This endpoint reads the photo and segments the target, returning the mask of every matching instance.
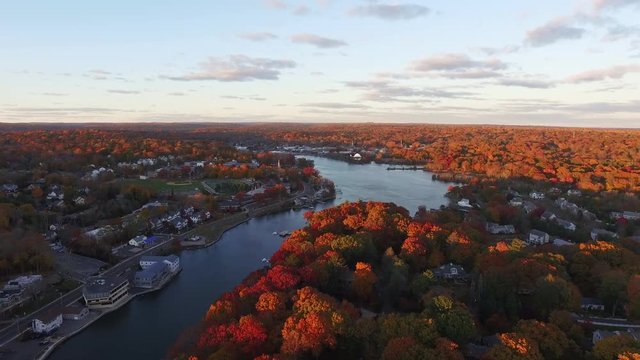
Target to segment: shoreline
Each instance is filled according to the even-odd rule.
[[[215,240],[201,245],[196,245],[188,247],[181,246],[180,251],[186,251],[203,249],[213,245],[220,241],[223,235],[228,231],[254,218],[278,212],[293,209],[290,205],[294,199],[285,199],[285,200],[256,209],[254,214],[250,211],[245,212],[246,216],[238,221],[233,222],[223,227],[222,231],[218,233]],[[180,269],[157,288],[147,289],[129,296],[126,301],[113,308],[101,313],[94,319],[69,334],[63,336],[47,347],[42,354],[36,354],[35,359],[40,360],[44,360],[54,352],[56,348],[94,323],[104,316],[119,309],[128,303],[137,296],[161,290],[176,276],[182,271],[182,266]],[[289,204],[285,210],[282,206]]]
[[[134,299],[139,296],[162,290],[165,286],[179,274],[182,270],[182,266],[180,266],[179,270],[169,276],[160,284],[157,287],[149,289],[145,289],[135,293],[130,293],[126,300],[122,302],[115,307],[103,310],[96,317],[79,328],[68,334],[61,337],[47,347],[41,355],[36,355],[35,360],[43,360],[53,353],[56,348],[63,343],[84,330],[106,315],[116,311],[128,304]]]

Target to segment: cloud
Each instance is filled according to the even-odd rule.
[[[552,44],[560,40],[575,39],[581,39],[585,32],[584,29],[576,27],[570,25],[570,18],[557,18],[544,25],[527,32],[525,42],[535,47],[539,47]]]
[[[619,79],[625,76],[627,73],[640,72],[640,65],[634,64],[627,65],[620,65],[607,68],[597,69],[584,72],[573,75],[567,78],[567,82],[572,83],[578,83],[600,81],[607,79]]]
[[[186,95],[182,92],[170,92],[172,93],[168,93],[168,95],[173,96],[182,96]]]
[[[128,90],[113,89],[111,90],[106,90],[110,93],[119,94],[140,94],[140,91]]]
[[[282,70],[296,67],[296,63],[290,60],[286,60],[263,58],[254,58],[243,55],[233,55],[225,58],[221,58],[211,57],[206,61],[200,64],[200,71],[190,73],[180,76],[165,76],[165,78],[182,81],[209,80],[214,80],[226,82],[239,81],[266,80],[278,80]]]
[[[63,96],[67,96],[69,95],[64,93],[48,92],[44,92],[46,93],[42,93],[42,95],[49,96],[54,96],[58,97]]]
[[[607,29],[607,34],[603,37],[603,41],[612,42],[640,35],[640,27],[634,26],[627,26],[620,24],[615,24]]]
[[[368,4],[370,5],[356,6],[347,12],[352,16],[375,17],[386,20],[407,20],[416,18],[421,16],[425,16],[430,13],[430,9],[422,5],[410,4],[399,4],[395,5],[379,4]]]
[[[367,101],[384,102],[423,102],[440,98],[457,98],[468,97],[473,94],[467,92],[455,92],[439,89],[420,89],[407,86],[402,86],[392,82],[383,80],[375,80],[373,81],[353,81],[345,82],[346,86],[364,91],[363,99]]]
[[[293,14],[300,16],[302,16],[306,15],[310,13],[310,11],[309,7],[303,5],[299,5],[301,6],[297,6],[293,11]]]
[[[599,11],[607,9],[624,7],[630,5],[640,5],[640,0],[594,0],[593,3],[595,10]]]
[[[340,40],[327,38],[319,36],[314,34],[306,33],[300,33],[298,34],[294,34],[291,38],[292,42],[297,43],[303,43],[312,45],[321,48],[334,48],[348,45],[346,42]]]
[[[511,79],[510,79],[501,79],[499,82],[500,85],[508,86],[521,87],[539,89],[545,89],[550,88],[555,86],[555,84],[546,81],[536,80]]]
[[[409,66],[409,70],[421,73],[425,73],[434,74],[438,76],[454,79],[474,79],[498,77],[502,76],[497,70],[507,69],[507,65],[498,59],[475,60],[464,54],[441,54],[413,61]]]
[[[287,4],[282,1],[278,0],[264,0],[265,5],[269,8],[276,9],[285,9],[289,6]]]
[[[315,103],[310,103],[302,104],[302,106],[311,107],[323,108],[334,109],[365,109],[369,107],[364,105],[358,104],[347,103],[327,102],[317,102]]]
[[[256,42],[260,42],[275,39],[277,38],[277,36],[269,32],[252,32],[248,33],[243,33],[239,35],[237,35],[241,38],[252,41]]]
[[[491,47],[483,47],[477,48],[477,50],[489,56],[493,56],[501,54],[511,54],[517,52],[521,49],[521,47],[516,45],[508,45],[499,48]]]

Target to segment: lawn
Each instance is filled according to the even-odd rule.
[[[174,181],[166,181],[158,179],[127,179],[122,181],[126,184],[133,184],[142,186],[151,189],[158,193],[169,193],[172,189],[175,193],[186,192],[196,192],[200,191],[201,186],[200,182],[196,181],[184,181],[180,180]]]
[[[247,182],[246,180],[234,179],[209,179],[204,181],[208,185],[218,193],[229,195],[233,195],[239,192],[243,191],[247,191],[251,190],[251,186]]]

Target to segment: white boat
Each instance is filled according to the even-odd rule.
[[[278,232],[275,231],[271,234],[275,235],[278,235]]]

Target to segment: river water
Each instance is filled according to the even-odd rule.
[[[83,331],[60,346],[49,358],[57,360],[84,359],[162,359],[181,333],[201,320],[211,303],[222,294],[241,282],[246,275],[262,266],[261,259],[270,257],[282,243],[282,237],[272,235],[273,231],[292,230],[305,226],[303,215],[306,210],[292,210],[285,212],[253,219],[225,233],[217,244],[207,248],[193,251],[184,251],[179,254],[183,268],[182,272],[162,290],[135,298],[117,311],[106,315]],[[337,191],[337,198],[333,202],[319,205],[316,209],[339,204],[345,201],[370,200],[393,202],[406,208],[413,214],[421,204],[429,208],[437,208],[446,202],[447,183],[432,181],[430,172],[416,171],[387,171],[385,165],[369,164],[357,165],[324,158],[306,157],[315,160],[315,165],[322,175],[334,181]]]

